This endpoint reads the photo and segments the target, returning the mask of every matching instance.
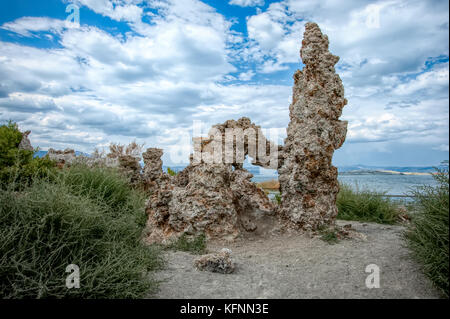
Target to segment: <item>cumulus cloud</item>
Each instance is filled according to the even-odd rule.
[[[330,47],[333,52],[342,57],[340,65],[352,70],[352,75],[357,77],[354,82],[374,81],[374,79],[363,80],[369,75],[375,75],[376,81],[380,82],[382,76],[388,73],[419,71],[427,57],[433,57],[442,54],[448,55],[448,44],[445,39],[448,35],[448,3],[440,1],[427,2],[417,1],[381,1],[370,4],[359,1],[327,1],[321,2],[287,0],[279,2],[272,3],[267,10],[248,18],[247,25],[250,39],[253,39],[258,50],[274,58],[280,63],[295,63],[298,56],[298,44],[304,30],[304,22],[313,21],[318,23],[331,40]],[[370,24],[371,12],[376,4],[378,11],[379,25]]]
[[[365,146],[370,143],[374,152],[394,152],[397,144],[411,151],[414,145],[421,145],[431,152],[448,152],[448,84],[449,80],[448,49],[448,6],[445,2],[403,1],[399,0],[368,2],[355,1],[306,1],[284,0],[273,3],[245,19],[247,34],[232,29],[238,20],[219,14],[216,9],[198,0],[76,0],[70,2],[126,25],[131,32],[111,32],[106,28],[81,23],[78,28],[66,28],[65,21],[43,17],[24,17],[4,23],[1,28],[24,37],[54,35],[59,46],[47,48],[23,44],[19,41],[0,43],[0,112],[2,119],[15,119],[24,129],[32,129],[31,141],[40,147],[73,148],[87,153],[112,141],[126,143],[136,138],[141,143],[184,152],[182,158],[187,162],[193,121],[201,120],[205,127],[233,118],[247,116],[264,128],[276,128],[279,134],[275,138],[281,143],[289,120],[288,107],[291,101],[292,83],[291,74],[301,66],[299,52],[304,25],[309,20],[317,21],[329,38],[331,51],[342,57],[336,68],[343,81],[349,103],[344,109],[343,118],[349,121],[348,139],[341,152],[349,160],[359,158],[350,156],[350,152],[371,150]],[[264,1],[244,1],[232,0],[229,4],[262,6]]]
[[[410,96],[417,93],[424,94],[428,96],[445,95],[447,92],[449,80],[449,72],[448,63],[446,63],[442,66],[440,66],[428,72],[425,72],[412,79],[409,79],[397,85],[393,91],[394,94],[404,96]]]
[[[44,49],[5,42],[0,47],[0,66],[2,83],[0,87],[0,111],[3,118],[25,119],[19,124],[33,128],[33,134],[42,147],[58,146],[66,142],[83,151],[92,151],[93,147],[113,141],[125,142],[136,137],[149,145],[167,146],[167,134],[174,128],[190,128],[194,117],[205,119],[209,116],[208,108],[220,103],[227,103],[228,95],[222,93],[228,89],[220,84],[230,72],[235,72],[236,68],[229,62],[228,45],[231,23],[212,8],[201,2],[192,0],[187,7],[185,1],[149,2],[153,9],[159,11],[151,23],[133,24],[137,34],[113,35],[97,27],[82,24],[79,28],[58,29],[46,27],[32,27],[19,19],[10,23],[7,27],[22,33],[47,30],[59,33],[59,43],[62,48]],[[100,13],[101,3],[97,1],[84,1],[83,4]],[[240,77],[250,80],[254,73],[250,71]],[[101,12],[109,12],[108,6]],[[219,121],[225,120],[226,112]]]
[[[108,17],[114,20],[119,21],[126,21],[133,22],[138,21],[142,18],[143,9],[136,4],[138,4],[144,1],[128,0],[117,0],[113,1],[107,0],[72,0],[71,2],[79,6],[85,6],[89,8],[95,12]]]
[[[330,50],[341,58],[336,68],[343,81],[349,103],[344,110],[343,118],[349,120],[349,129],[347,143],[377,143],[385,141],[396,141],[400,143],[430,143],[435,146],[441,143],[448,143],[448,61],[448,7],[448,3],[440,1],[427,2],[415,1],[379,1],[370,3],[358,1],[325,1],[321,2],[286,0],[271,4],[266,11],[261,11],[247,19],[247,28],[250,41],[249,46],[245,51],[245,58],[249,61],[258,61],[259,72],[269,74],[292,68],[300,65],[298,57],[299,43],[307,21],[317,22],[330,39]]]
[[[47,31],[55,33],[61,33],[62,29],[66,27],[65,21],[61,20],[44,17],[23,17],[14,21],[5,23],[0,27],[3,29],[20,34],[20,35],[28,37],[32,37],[35,32]]]
[[[249,71],[241,73],[240,75],[239,73],[239,80],[244,81],[248,81],[252,79],[255,74],[256,73],[251,70],[249,70]]]
[[[243,7],[264,6],[264,0],[230,0],[229,3],[231,5],[235,5]]]

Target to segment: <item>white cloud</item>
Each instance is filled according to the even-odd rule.
[[[34,141],[42,147],[74,147],[79,150],[89,152],[96,146],[105,145],[110,141],[127,142],[135,137],[149,145],[168,147],[167,142],[172,140],[167,133],[191,127],[194,117],[209,122],[213,119],[223,121],[238,114],[245,115],[254,114],[259,105],[278,105],[280,92],[288,104],[289,88],[282,87],[263,92],[259,87],[229,87],[218,84],[237,70],[229,61],[228,41],[233,33],[229,30],[231,23],[209,6],[197,1],[191,1],[190,6],[184,6],[185,0],[160,3],[152,2],[153,7],[162,11],[150,24],[133,25],[141,35],[114,36],[96,27],[83,25],[79,28],[63,29],[59,35],[61,49],[42,49],[4,42],[0,47],[0,112],[3,118],[13,118],[19,120],[21,126],[31,128]],[[254,71],[241,72],[240,78],[249,80],[253,77]],[[258,106],[250,107],[249,100],[257,101]],[[22,30],[31,31],[29,25]]]
[[[285,31],[282,24],[277,21],[274,21],[267,12],[250,17],[247,22],[247,27],[250,38],[258,42],[262,49],[269,50],[275,48],[277,44],[281,41],[285,33]]]
[[[439,151],[449,152],[449,145],[447,144],[440,144],[442,145],[437,145],[439,146],[432,148]]]
[[[8,22],[3,24],[1,28],[9,31],[17,33],[23,36],[29,37],[33,36],[33,32],[49,31],[50,32],[57,33],[61,32],[64,27],[65,29],[65,21],[61,20],[44,17],[22,17],[12,22]]]
[[[229,3],[231,5],[235,5],[243,7],[264,6],[264,0],[230,0]]]
[[[403,143],[430,143],[434,145],[448,144],[448,63],[439,63],[430,69],[425,68],[425,63],[432,58],[440,56],[448,56],[448,4],[441,2],[428,3],[419,1],[407,2],[399,0],[391,1],[378,1],[370,3],[358,1],[325,1],[321,2],[287,0],[270,4],[268,9],[248,18],[247,27],[250,40],[249,47],[243,51],[244,58],[257,63],[259,72],[268,74],[292,68],[291,63],[298,63],[299,50],[305,21],[316,21],[330,40],[330,51],[342,57],[337,65],[337,72],[341,75],[349,103],[344,109],[343,118],[349,121],[348,143],[384,141],[395,141]],[[373,21],[376,17],[379,12],[379,21]]]
[[[112,19],[126,22],[134,32],[114,35],[97,27],[81,24],[81,28],[65,28],[64,21],[41,17],[24,17],[4,24],[2,28],[24,36],[50,36],[59,42],[59,47],[45,49],[3,41],[0,45],[0,117],[16,119],[23,128],[32,130],[31,141],[40,147],[73,148],[88,152],[111,141],[125,143],[135,138],[149,146],[159,146],[167,150],[176,143],[187,144],[184,132],[188,132],[194,120],[202,120],[206,127],[233,118],[247,116],[264,128],[278,128],[283,134],[289,121],[288,108],[290,103],[292,79],[276,77],[277,72],[301,67],[299,53],[304,25],[307,20],[315,20],[329,37],[331,51],[342,57],[336,68],[343,80],[349,104],[344,109],[343,118],[349,121],[348,139],[343,147],[353,151],[356,146],[370,142],[380,152],[395,152],[394,143],[427,145],[437,151],[448,151],[448,63],[437,62],[448,56],[448,17],[443,3],[388,1],[373,2],[380,7],[380,28],[366,26],[366,17],[370,10],[369,3],[357,1],[301,1],[287,0],[272,4],[264,11],[260,10],[247,19],[248,36],[230,29],[237,20],[222,16],[213,8],[198,0],[123,0],[119,1],[81,0],[75,2]],[[142,22],[145,14],[152,23]]]
[[[239,80],[244,81],[248,81],[252,79],[255,74],[256,73],[251,70],[249,70],[249,71],[241,73],[240,75],[239,73]]]
[[[421,74],[414,79],[409,80],[402,83],[397,86],[393,91],[394,94],[403,95],[410,95],[422,90],[426,90],[428,94],[435,94],[443,88],[448,87],[449,79],[449,66],[447,62],[444,67],[432,70]]]
[[[262,73],[272,73],[274,72],[288,69],[288,67],[287,66],[282,64],[277,61],[271,60],[265,60],[260,67],[259,71]]]
[[[141,7],[136,5],[144,1],[140,0],[116,0],[112,1],[106,0],[72,0],[71,2],[80,6],[86,6],[95,12],[108,17],[114,20],[121,21],[137,22],[141,19],[143,11]]]
[[[351,67],[355,82],[361,82],[369,73],[376,76],[378,82],[383,74],[389,73],[418,71],[428,57],[433,57],[443,54],[448,55],[448,6],[445,2],[401,1],[378,1],[371,4],[366,2],[356,1],[325,1],[321,2],[307,1],[286,0],[276,3],[272,3],[267,10],[250,17],[247,22],[247,27],[250,39],[255,40],[256,48],[264,54],[277,59],[279,63],[293,63],[298,55],[299,45],[302,37],[304,22],[313,21],[319,24],[323,32],[329,36],[331,51],[341,57],[340,65],[347,65]],[[367,18],[373,5],[378,6],[380,15],[379,28],[374,28],[367,24]],[[366,61],[381,61],[385,63],[360,63]]]

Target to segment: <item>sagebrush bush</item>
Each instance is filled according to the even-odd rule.
[[[367,190],[353,190],[350,185],[342,184],[340,186],[340,190],[337,197],[338,219],[380,223],[385,224],[392,224],[398,221],[399,212],[397,205],[389,199],[382,197],[383,193]]]
[[[449,296],[449,172],[447,168],[437,170],[437,173],[433,176],[437,182],[437,186],[423,186],[416,188],[413,192],[415,196],[416,212],[412,217],[412,223],[408,230],[405,234],[409,245],[418,261],[423,265],[424,272],[447,297]]]
[[[144,203],[145,197],[143,193],[131,188],[127,180],[116,168],[101,167],[92,167],[82,164],[77,164],[65,169],[58,173],[60,181],[69,188],[71,193],[81,196],[87,197],[92,201],[100,205],[106,205],[109,209],[106,211],[115,218],[118,214],[129,214],[130,212],[144,212]],[[147,218],[144,213],[140,213],[136,215],[138,224],[143,227]]]
[[[10,122],[7,124],[0,126],[0,187],[4,187],[7,185],[13,184],[19,187],[26,185],[35,177],[40,178],[48,176],[54,171],[55,163],[47,158],[33,158],[34,151],[26,150],[20,150],[19,145],[22,139],[22,134],[19,130],[17,124]]]
[[[131,190],[121,176],[112,170],[75,166],[56,174],[52,180],[44,179],[35,179],[33,183],[19,192],[11,188],[0,191],[0,293],[2,298],[140,298],[156,286],[148,271],[156,269],[161,263],[158,251],[145,246],[140,242],[145,218],[143,197]],[[66,274],[65,269],[70,264],[77,264],[80,268],[81,280],[79,289],[67,289],[65,285]]]

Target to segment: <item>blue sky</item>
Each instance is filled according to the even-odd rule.
[[[0,120],[16,120],[22,129],[32,129],[31,142],[42,149],[67,147],[86,152],[105,147],[111,142],[127,143],[134,140],[148,147],[160,147],[165,150],[164,161],[168,166],[188,161],[193,122],[201,121],[204,134],[211,125],[244,116],[266,129],[270,138],[282,142],[288,122],[294,71],[303,67],[298,54],[306,21],[317,22],[330,41],[330,50],[341,58],[336,68],[342,78],[348,103],[341,118],[349,122],[347,140],[335,154],[334,163],[339,166],[358,164],[412,166],[436,165],[449,157],[449,96],[448,2],[403,0],[369,1],[356,0],[342,1],[284,0],[280,1],[246,0],[73,0],[37,0],[0,1]],[[66,23],[68,5],[79,7],[79,25]]]

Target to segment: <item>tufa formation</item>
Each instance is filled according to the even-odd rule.
[[[255,138],[243,139],[242,148],[244,155],[253,156],[258,163],[263,160],[251,152],[257,142],[270,144],[262,134],[260,128],[256,126],[247,118],[242,118],[237,121],[232,120],[215,126],[210,130],[208,138],[194,138],[194,154],[191,154],[191,163],[174,177],[162,172],[161,163],[162,150],[150,149],[143,155],[146,165],[143,171],[151,171],[156,185],[148,202],[146,210],[148,215],[147,242],[169,242],[175,240],[184,234],[188,236],[196,236],[204,233],[207,238],[219,238],[227,240],[233,240],[240,235],[249,234],[264,234],[275,224],[275,207],[264,192],[251,181],[253,175],[242,167],[244,156],[240,162],[231,153],[230,161],[225,161],[226,152],[224,148],[220,149],[225,140],[225,128],[235,128],[244,130],[248,128],[255,128]],[[234,142],[230,147],[231,151],[237,147]],[[218,158],[217,162],[212,161],[214,156]],[[269,164],[267,157],[264,162]]]
[[[322,33],[318,25],[314,23],[306,23],[300,54],[305,67],[294,74],[293,100],[289,108],[290,114],[290,120],[285,141],[283,156],[283,164],[279,170],[279,179],[282,198],[280,212],[281,216],[293,227],[308,230],[316,230],[322,226],[333,225],[337,214],[336,199],[339,188],[337,177],[337,168],[332,165],[332,157],[335,150],[341,147],[346,137],[347,122],[339,120],[343,107],[348,103],[344,96],[344,89],[340,77],[336,74],[334,66],[340,58],[329,52],[328,48],[329,44],[328,37]]]

